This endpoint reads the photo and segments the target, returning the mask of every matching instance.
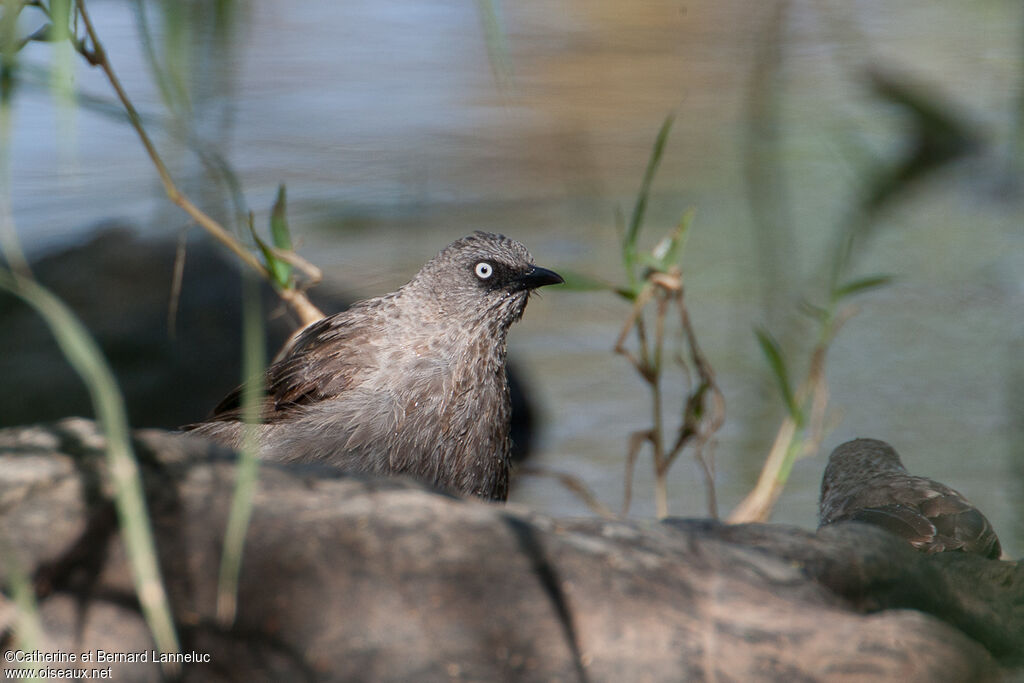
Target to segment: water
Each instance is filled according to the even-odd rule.
[[[615,2],[502,3],[498,12],[507,50],[507,88],[494,80],[478,4],[446,2],[285,2],[262,0],[237,7],[231,43],[218,43],[208,14],[187,42],[193,116],[203,147],[228,157],[262,226],[279,182],[288,184],[291,223],[304,253],[358,296],[393,290],[448,241],[480,227],[524,240],[541,264],[621,280],[613,216],[617,205],[628,211],[658,126],[671,110],[677,116],[648,214],[649,244],[692,206],[698,211],[684,260],[688,300],[698,333],[726,395],[728,417],[717,443],[717,488],[723,513],[750,489],[783,412],[750,330],[766,322],[790,346],[812,334],[794,311],[824,260],[833,229],[846,216],[869,158],[896,155],[907,119],[872,97],[863,77],[866,64],[884,65],[912,75],[952,100],[989,141],[986,153],[932,177],[884,214],[878,237],[863,256],[858,271],[895,273],[898,284],[866,297],[828,355],[833,426],[825,450],[854,435],[884,438],[898,447],[910,469],[956,486],[986,511],[1011,554],[1024,548],[1021,358],[1023,272],[1020,199],[1007,189],[1021,76],[1020,9],[1013,3],[990,2],[938,9],[929,3],[789,3],[783,15],[770,3],[643,3],[625,10]],[[509,348],[531,380],[544,416],[537,461],[579,477],[613,508],[621,502],[624,454],[629,434],[650,424],[645,386],[610,349],[629,308],[609,294],[550,291],[533,301]],[[118,216],[154,233],[178,230],[187,220],[163,199],[153,170],[129,127],[91,109],[76,110],[67,127],[45,88],[24,88],[16,101],[12,155],[12,211],[24,243],[34,252],[67,242],[99,220]],[[183,186],[221,216],[227,206],[181,141],[145,65],[132,5],[99,1],[90,5],[113,62]],[[798,462],[774,518],[812,527],[822,458]],[[768,179],[780,218],[768,239],[758,239],[749,198],[749,162],[774,148],[781,160]],[[553,514],[588,514],[587,509],[554,481],[527,478],[512,499]],[[685,454],[670,476],[672,513],[703,515],[705,498],[698,470]],[[640,458],[632,514],[653,514],[649,460]],[[101,74],[77,64],[76,84],[84,93],[110,98]],[[50,48],[33,44],[23,55],[29,64],[48,64]],[[754,110],[757,92],[778,94],[777,110]],[[157,5],[146,5],[152,26],[163,26]]]

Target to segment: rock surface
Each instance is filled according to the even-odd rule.
[[[678,681],[683,680],[958,681],[994,679],[1022,662],[1024,635],[1024,571],[1018,564],[968,556],[925,556],[881,530],[857,524],[836,525],[818,534],[772,525],[728,526],[701,520],[639,521],[555,520],[520,509],[444,497],[407,482],[340,476],[326,469],[263,467],[242,568],[238,618],[230,628],[217,625],[214,609],[220,549],[234,478],[233,455],[190,437],[143,430],[136,435],[160,557],[184,651],[209,655],[209,663],[184,665],[184,680],[327,680]],[[66,420],[49,426],[0,430],[0,540],[34,581],[45,634],[42,650],[137,652],[152,647],[134,596],[114,514],[101,437],[89,420]],[[156,665],[112,663],[114,680],[161,680]],[[15,648],[12,605],[0,610],[3,650]],[[5,586],[10,562],[0,565]]]

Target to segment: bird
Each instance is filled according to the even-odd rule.
[[[445,492],[496,501],[507,500],[510,474],[510,397],[505,368],[507,332],[522,317],[531,293],[540,287],[565,282],[556,272],[537,266],[524,244],[504,236],[478,231],[449,244],[423,266],[410,281],[392,293],[365,300],[307,326],[266,370],[258,433],[260,459],[288,463],[322,463],[350,471],[389,476],[406,475]],[[237,450],[242,442],[241,386],[227,395],[204,421],[181,428]]]
[[[930,478],[912,475],[905,469],[896,450],[884,441],[860,438],[841,444],[831,454],[823,476],[819,509],[819,528],[841,521],[860,521],[878,526],[904,538],[915,548],[926,553],[957,551],[997,559],[1001,556],[1001,545],[988,519],[959,492]]]

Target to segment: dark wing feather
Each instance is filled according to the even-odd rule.
[[[1001,557],[1001,547],[997,537],[989,522],[981,512],[956,492],[951,492],[925,501],[920,504],[921,511],[935,526],[938,537],[944,541],[947,550],[959,550],[995,559]]]
[[[286,356],[268,368],[265,377],[266,394],[261,411],[261,422],[272,423],[283,420],[298,407],[338,396],[354,383],[357,373],[368,368],[371,361],[366,345],[360,343],[361,327],[355,324],[348,312],[325,318],[307,327],[296,339]],[[241,386],[231,391],[214,409],[207,421],[241,421]]]
[[[957,493],[951,492],[925,499],[860,508],[832,521],[859,521],[877,526],[905,539],[918,550],[930,553],[949,551],[963,551],[997,560],[1001,555],[1001,547],[998,539],[990,524],[983,514]]]
[[[834,521],[859,521],[877,526],[906,539],[917,549],[925,549],[933,543],[936,535],[936,529],[929,519],[919,513],[916,509],[901,504],[888,504],[880,506],[859,509]]]

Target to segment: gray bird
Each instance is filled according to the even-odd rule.
[[[831,454],[823,476],[819,512],[819,526],[846,520],[866,522],[883,528],[906,539],[913,547],[927,553],[961,551],[995,559],[1002,555],[999,540],[986,517],[957,491],[931,479],[908,474],[896,451],[886,442],[870,439],[857,439],[838,446]]]
[[[522,315],[534,288],[564,282],[558,274],[535,265],[525,246],[504,236],[478,232],[447,245],[398,291],[357,303],[343,312],[322,319],[302,331],[286,354],[266,370],[266,395],[259,428],[261,458],[282,462],[319,462],[349,470],[386,475],[407,475],[443,490],[494,500],[507,499],[510,463],[510,400],[505,368],[507,331]],[[241,445],[241,388],[230,393],[204,422],[182,428],[237,449]]]

